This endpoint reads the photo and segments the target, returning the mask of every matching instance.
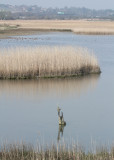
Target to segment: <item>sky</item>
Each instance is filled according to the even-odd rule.
[[[66,7],[64,6],[71,7],[84,7],[92,9],[114,9],[114,0],[0,0],[0,4],[4,4],[19,5],[25,4],[26,5],[37,5],[43,7],[54,7],[52,8],[59,7]]]

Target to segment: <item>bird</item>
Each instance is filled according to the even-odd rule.
[[[57,110],[58,112],[58,116],[60,116],[60,110],[61,110],[58,106]]]
[[[65,127],[66,123],[64,120],[63,113],[64,112],[59,112],[62,110],[58,107],[57,109],[59,118],[59,125],[64,125]],[[60,113],[61,113],[61,114],[60,115]]]

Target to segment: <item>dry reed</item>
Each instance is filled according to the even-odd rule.
[[[98,62],[95,56],[89,52],[86,48],[74,48],[70,46],[61,47],[55,46],[57,47],[51,47],[44,46],[40,47],[19,47],[15,48],[1,49],[0,52],[0,78],[3,79],[14,79],[29,78],[50,77],[57,77],[76,76],[94,73],[100,73],[100,69],[98,65]]]
[[[114,160],[114,149],[112,146],[111,149],[107,149],[107,147],[100,147],[98,150],[97,147],[94,153],[91,151],[85,152],[83,148],[74,144],[69,145],[63,144],[52,144],[51,146],[47,145],[46,146],[38,145],[35,147],[34,147],[30,145],[22,144],[16,143],[18,144],[14,144],[6,145],[6,144],[1,147],[0,154],[0,159],[3,160]]]
[[[78,20],[14,20],[2,20],[1,22],[0,20],[0,25],[3,26],[11,26],[10,28],[10,32],[6,30],[2,30],[5,28],[1,27],[0,27],[3,32],[0,32],[0,36],[3,33],[7,35],[13,35],[15,32],[15,35],[28,33],[29,34],[34,31],[72,31],[78,34],[91,34],[114,35],[114,21],[96,21]],[[17,26],[18,26],[18,28],[14,28],[13,30],[12,26]],[[13,31],[11,31],[12,28]]]

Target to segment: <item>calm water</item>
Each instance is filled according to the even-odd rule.
[[[52,141],[56,142],[58,138],[60,142],[64,139],[68,142],[74,140],[85,146],[90,146],[91,140],[96,143],[107,144],[112,144],[114,141],[114,76],[114,36],[94,36],[76,35],[72,33],[58,33],[45,33],[37,35],[12,37],[8,39],[4,39],[0,40],[0,48],[6,47],[23,46],[50,45],[69,45],[86,47],[93,51],[98,58],[99,63],[101,67],[102,73],[100,76],[96,75],[92,76],[87,76],[80,78],[53,79],[37,80],[13,81],[1,80],[0,83],[0,140],[2,141],[6,140],[9,142],[13,142],[19,140],[23,140],[29,143],[36,143],[37,141],[51,143]],[[59,128],[58,122],[57,111],[57,106],[61,106],[59,107],[62,108],[67,125],[63,128]]]

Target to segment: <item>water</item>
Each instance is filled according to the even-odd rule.
[[[71,33],[67,33],[58,32],[54,33],[42,33],[38,35],[24,36],[15,36],[8,39],[0,39],[0,48],[4,48],[18,46],[54,45],[65,45],[80,46],[89,48],[97,56],[102,72],[101,76],[95,75],[87,76],[80,78],[53,79],[29,80],[10,81],[4,80],[0,80],[0,140],[2,141],[6,140],[9,142],[24,140],[28,143],[33,143],[34,145],[37,141],[49,143],[65,140],[67,142],[74,140],[87,147],[91,146],[91,141],[95,143],[108,144],[112,144],[114,141],[114,129],[113,125],[114,121],[114,97],[113,99],[114,91],[114,36],[94,36],[78,35]],[[64,114],[64,118],[67,124],[64,128],[59,128],[58,122],[57,111],[57,106],[61,107]]]

